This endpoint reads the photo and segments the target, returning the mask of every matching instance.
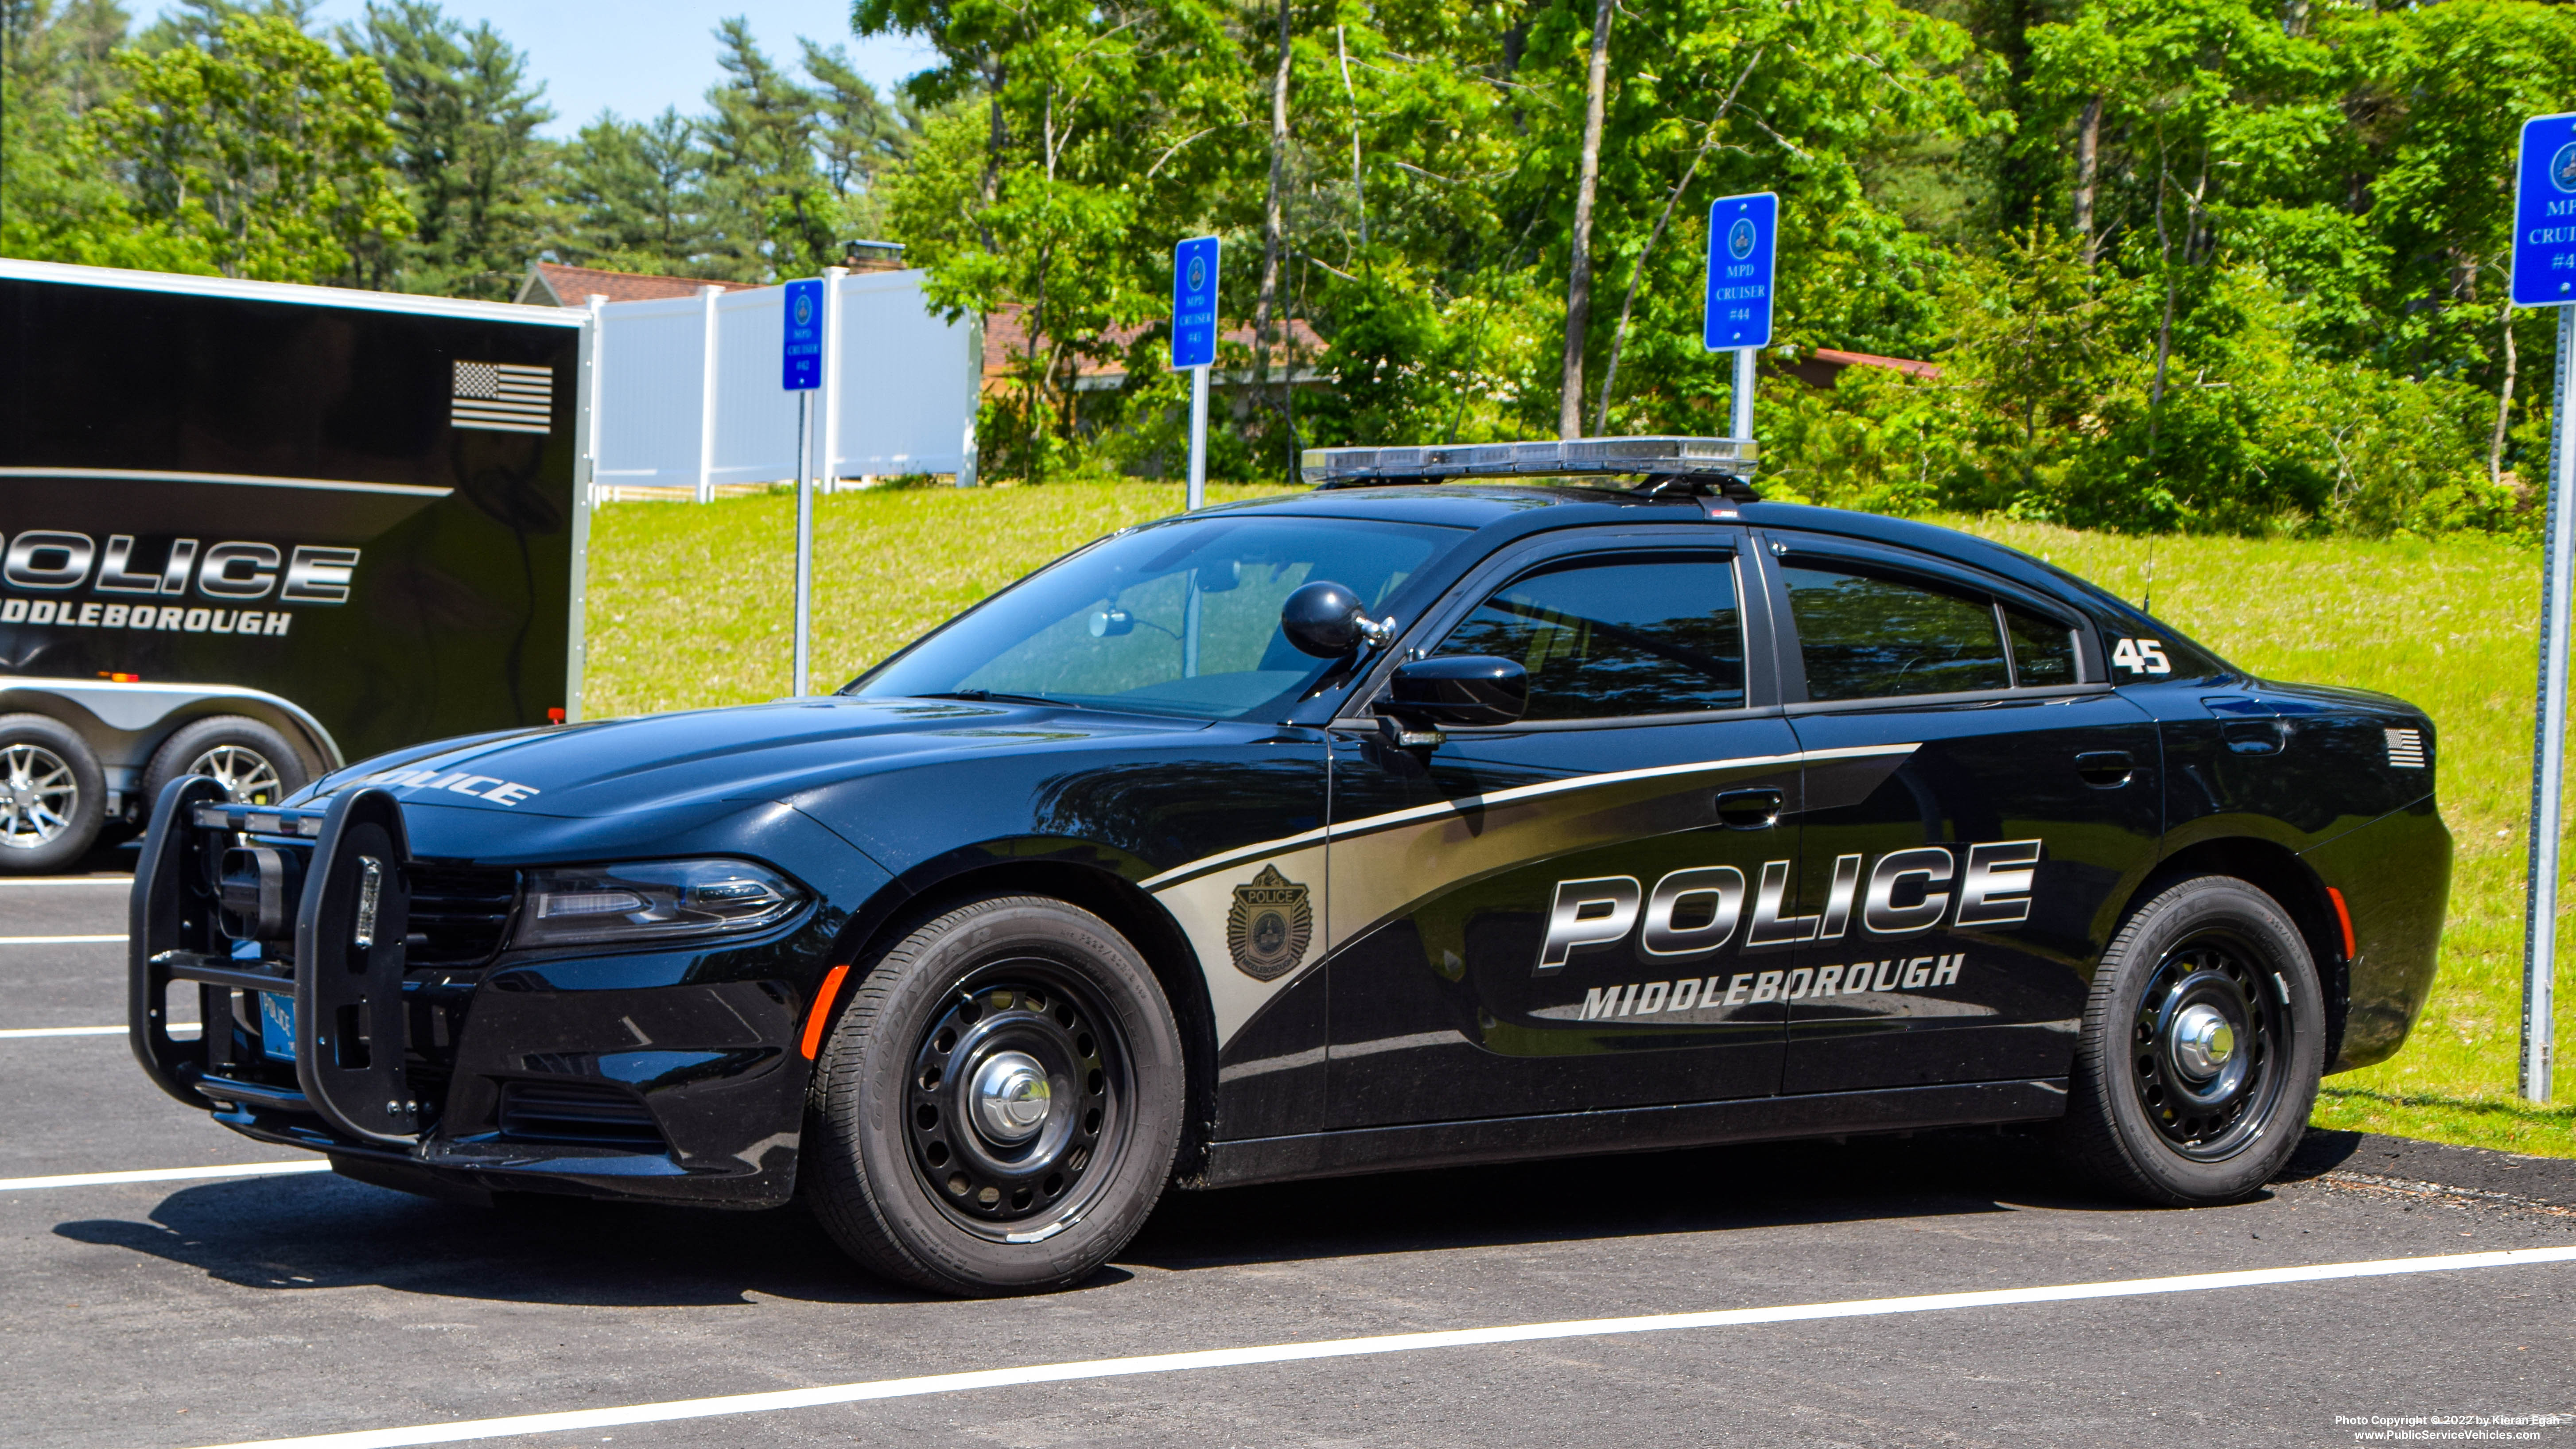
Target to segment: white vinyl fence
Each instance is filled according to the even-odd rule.
[[[719,486],[794,480],[799,467],[798,396],[780,387],[784,287],[723,291],[709,286],[693,297],[599,305],[595,487],[606,498],[626,487],[686,488],[698,502],[710,501]],[[981,329],[972,322],[945,322],[922,296],[923,271],[853,273],[827,269],[822,387],[812,395],[813,475],[827,491],[843,480],[911,474],[954,475],[961,487],[974,484],[978,457],[974,426],[981,374]]]

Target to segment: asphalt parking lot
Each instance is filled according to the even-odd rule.
[[[450,1207],[312,1172],[121,1180],[98,1176],[281,1163],[297,1155],[238,1138],[160,1095],[134,1068],[123,1039],[122,880],[0,886],[0,1442],[168,1449],[316,1436],[341,1447],[425,1443],[670,1445],[1951,1445],[2324,1444],[2372,1431],[2576,1447],[2576,1402],[2576,1166],[2340,1134],[2312,1134],[2292,1175],[2258,1201],[2214,1211],[2139,1211],[2070,1185],[2025,1138],[1973,1133],[1715,1150],[1174,1195],[1131,1249],[1079,1291],[993,1303],[932,1300],[868,1279],[795,1213],[727,1214],[566,1203],[502,1210]],[[531,1415],[576,1417],[469,1430],[470,1421]]]

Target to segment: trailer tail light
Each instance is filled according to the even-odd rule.
[[[123,672],[107,671],[98,671],[98,677],[114,682],[123,683],[142,682],[139,674]]]
[[[559,725],[565,723],[567,712],[564,707],[549,707],[548,714],[550,722]]]

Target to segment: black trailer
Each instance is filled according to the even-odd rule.
[[[275,803],[323,770],[414,742],[579,717],[590,379],[589,314],[572,310],[0,260],[0,873],[56,870],[138,821],[168,779],[208,773],[240,804]]]

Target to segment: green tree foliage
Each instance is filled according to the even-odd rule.
[[[513,293],[541,229],[540,183],[552,157],[534,132],[553,116],[525,75],[526,58],[485,23],[468,32],[430,0],[370,1],[362,25],[339,36],[343,50],[374,59],[391,87],[395,156],[416,228],[389,255],[390,273],[372,279],[404,290],[501,299]]]
[[[550,181],[554,214],[546,248],[556,261],[662,275],[705,276],[716,241],[705,192],[708,158],[693,123],[671,108],[647,123],[634,123],[606,114],[586,127],[563,149]]]
[[[0,45],[7,62],[0,70],[0,253],[43,260],[185,272],[213,272],[212,255],[199,239],[176,233],[164,222],[139,216],[88,120],[122,83],[112,52],[125,41],[130,19],[113,0],[7,0],[0,4]]]
[[[192,44],[117,52],[122,89],[88,118],[109,155],[130,172],[137,214],[201,244],[224,275],[288,281],[356,281],[362,255],[397,244],[413,227],[393,167],[392,93],[373,59],[338,56],[285,15],[225,16],[210,47]]]
[[[1515,439],[1558,431],[1715,432],[1727,426],[1732,367],[1698,345],[1708,202],[1763,189],[1782,199],[1776,360],[1836,349],[1920,360],[1907,370],[1850,368],[1830,390],[1765,373],[1758,427],[1771,486],[1792,495],[1900,511],[1972,508],[2093,526],[2246,530],[2526,529],[2544,451],[2548,319],[2505,304],[2512,157],[2522,117],[2576,107],[2576,8],[2518,0],[1749,0],[854,0],[852,31],[921,39],[937,61],[885,99],[836,46],[805,39],[775,58],[738,19],[711,35],[724,75],[696,115],[600,116],[558,145],[522,57],[489,27],[463,28],[429,0],[375,0],[334,54],[312,36],[313,0],[186,0],[134,38],[114,0],[0,0],[8,37],[0,244],[13,253],[500,296],[530,258],[750,282],[813,274],[860,237],[903,241],[938,304],[1007,338],[1007,370],[983,417],[987,469],[1026,478],[1178,468],[1185,388],[1164,364],[1171,243],[1207,231],[1226,239],[1216,472],[1285,479],[1302,446]]]

